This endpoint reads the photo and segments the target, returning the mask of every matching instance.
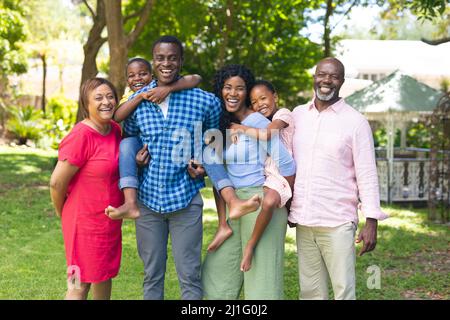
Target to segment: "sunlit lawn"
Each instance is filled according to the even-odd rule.
[[[55,153],[36,150],[5,147],[0,146],[0,299],[63,299],[65,291],[65,263],[63,243],[59,219],[54,216],[49,197],[48,183],[55,159]],[[448,226],[429,224],[425,222],[426,214],[425,210],[402,209],[398,207],[383,208],[391,215],[390,219],[379,224],[379,242],[375,252],[357,258],[357,299],[450,299],[450,257],[449,246],[450,234]],[[123,226],[123,252],[121,272],[113,282],[113,299],[142,299],[143,266],[137,254],[133,223],[127,220]],[[296,254],[294,229],[289,228],[286,243],[285,278],[285,299],[298,299],[297,258]],[[204,251],[214,235],[216,223],[216,217],[210,187],[202,191],[205,200],[204,223]],[[169,253],[166,280],[165,299],[180,299],[180,294],[173,259]],[[369,289],[367,283],[374,284],[370,276],[374,274],[366,271],[372,266],[380,269],[380,289]]]

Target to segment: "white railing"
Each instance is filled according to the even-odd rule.
[[[393,202],[424,201],[428,201],[430,163],[430,159],[418,159],[402,158],[394,159],[393,168],[393,179],[390,189],[388,184],[389,180],[388,165],[388,160],[379,158],[377,161],[377,166],[380,189],[380,200],[388,202],[389,197],[388,196],[389,190],[391,194],[390,200]],[[443,161],[438,161],[439,172],[444,172],[444,165]],[[441,185],[448,185],[448,181],[441,178],[446,175],[440,175],[439,180]]]

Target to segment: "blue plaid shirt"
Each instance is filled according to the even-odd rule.
[[[139,200],[153,211],[161,213],[168,213],[180,210],[187,207],[193,198],[205,184],[203,179],[193,179],[188,175],[187,168],[188,161],[192,158],[197,158],[203,147],[203,133],[209,129],[218,128],[221,112],[220,101],[216,96],[200,89],[196,88],[172,93],[171,92],[167,117],[165,118],[159,106],[146,100],[142,101],[135,110],[126,120],[124,124],[124,130],[128,135],[139,136],[143,144],[147,144],[151,158],[149,165],[145,167],[140,177]],[[136,92],[130,99],[141,92],[146,91],[157,86],[156,81],[152,81],[148,86]]]

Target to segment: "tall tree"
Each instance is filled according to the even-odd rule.
[[[443,43],[450,42],[450,0],[436,0],[432,1],[428,0],[389,0],[387,9],[383,13],[384,17],[393,17],[398,16],[398,13],[407,10],[409,10],[421,20],[428,20],[433,22],[439,24],[440,32],[433,38],[426,37],[421,39],[426,43],[432,45],[438,45]]]
[[[156,0],[147,0],[142,7],[135,11],[132,17],[124,17],[122,13],[122,0],[117,0],[113,1],[105,0],[104,1],[106,20],[106,24],[108,32],[108,41],[110,52],[110,59],[109,78],[116,88],[119,94],[119,95],[123,94],[126,84],[125,72],[124,72],[127,61],[129,50],[139,36],[150,17],[150,13],[155,1]],[[132,26],[132,30],[127,33],[124,26],[125,22],[132,18],[137,18],[136,23]]]
[[[20,5],[17,1],[10,1],[0,0],[0,126],[2,129],[2,136],[4,136],[6,132],[5,128],[6,108],[8,101],[9,92],[8,87],[8,75],[15,73],[22,73],[26,71],[27,64],[26,66],[25,52],[21,43],[26,40],[26,21],[24,17],[24,6]]]
[[[105,9],[103,0],[96,0],[95,7],[86,0],[73,0],[72,2],[75,4],[83,3],[92,19],[92,25],[89,31],[85,44],[83,46],[84,57],[81,76],[80,87],[86,80],[97,76],[98,72],[98,68],[96,59],[100,49],[107,40],[107,37],[102,37],[102,33],[106,25],[106,20]],[[82,114],[81,110],[77,109],[77,122],[81,120]]]
[[[348,17],[353,8],[360,6],[367,6],[370,0],[354,0],[350,1],[342,0],[320,0],[311,3],[312,14],[309,17],[310,23],[320,23],[323,29],[322,38],[322,46],[323,50],[322,56],[327,57],[332,55],[335,36],[333,36],[333,32],[338,25],[345,19]]]
[[[102,33],[106,24],[105,12],[105,8],[103,0],[97,0],[95,7],[92,7],[87,0],[83,0],[84,5],[88,10],[91,16],[92,20],[92,26],[88,33],[88,37],[83,47],[84,55],[84,59],[82,67],[81,84],[85,82],[87,79],[95,77],[98,73],[98,69],[96,61],[97,56],[102,45],[107,41],[107,37],[102,37]]]
[[[136,2],[127,2],[127,6],[123,5],[121,0],[107,1],[109,0],[96,0],[95,4],[87,0],[71,0],[76,4],[83,4],[88,11],[92,19],[92,24],[86,41],[83,47],[84,53],[84,58],[80,86],[88,79],[96,76],[99,72],[96,59],[102,46],[108,41],[110,50],[110,57],[109,78],[118,90],[119,95],[123,93],[125,85],[124,71],[126,63],[128,51],[136,40],[150,16],[151,7],[156,0],[148,0]],[[81,113],[78,109],[77,116],[77,122],[81,120]],[[131,25],[133,30],[126,34],[127,27]],[[104,35],[105,26],[109,35]],[[126,11],[125,16],[122,11]]]
[[[45,0],[30,0],[25,3],[29,8],[26,15],[30,36],[27,42],[28,48],[32,52],[34,57],[40,60],[42,68],[42,82],[41,107],[45,115],[46,94],[46,85],[47,67],[52,60],[58,60],[58,64],[62,66],[62,62],[67,62],[67,56],[57,54],[62,41],[69,39],[75,39],[79,38],[80,32],[80,28],[73,28],[73,23],[78,16],[71,5],[61,1]],[[51,27],[48,26],[51,22]]]
[[[26,38],[26,24],[24,8],[16,1],[10,1],[0,0],[0,77],[3,81],[9,73],[22,73],[26,71],[26,64],[25,53],[22,45]]]
[[[203,79],[202,87],[209,90],[215,71],[224,64],[237,63],[245,64],[253,70],[257,78],[266,78],[274,83],[284,103],[291,107],[305,101],[298,93],[302,91],[309,91],[311,87],[310,76],[307,70],[313,66],[321,56],[319,46],[300,34],[299,31],[306,27],[305,11],[309,9],[310,3],[298,0],[262,0],[258,1],[242,0],[218,0],[214,1],[200,0],[166,0],[156,4],[151,14],[158,23],[148,23],[141,36],[129,53],[151,58],[151,44],[159,35],[170,34],[177,36],[185,45],[185,61],[182,73],[196,73],[202,75]],[[187,15],[186,12],[195,12],[195,15]]]

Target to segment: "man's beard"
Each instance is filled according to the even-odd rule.
[[[316,94],[317,99],[321,101],[329,101],[334,97],[336,90],[334,87],[328,95],[324,95],[319,92],[319,88],[316,88],[315,92]]]

